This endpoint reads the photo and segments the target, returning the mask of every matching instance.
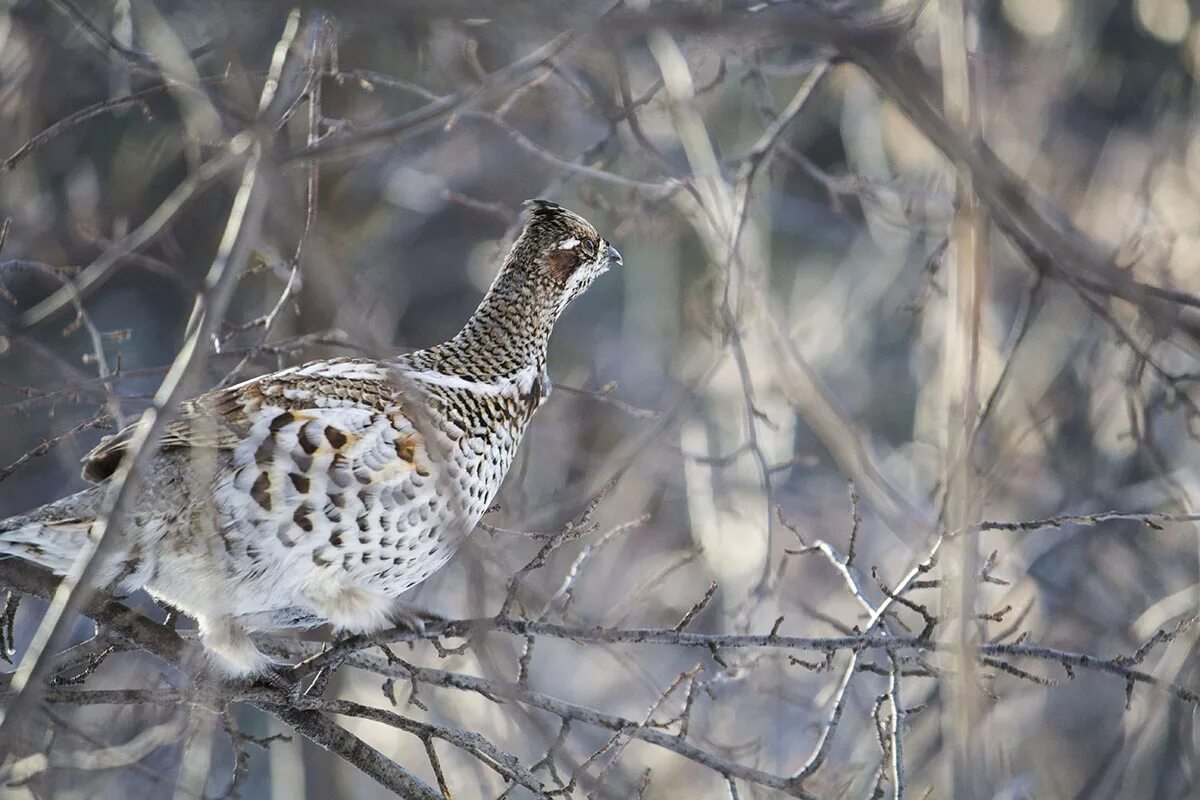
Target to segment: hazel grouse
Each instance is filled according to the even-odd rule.
[[[232,674],[253,674],[268,664],[249,636],[250,631],[328,623],[343,631],[370,632],[390,625],[402,607],[396,599],[444,565],[476,525],[501,485],[530,419],[551,390],[546,371],[547,341],[563,309],[622,256],[584,218],[558,205],[537,199],[526,204],[526,222],[481,304],[456,336],[436,346],[390,359],[340,358],[310,362],[199,396],[182,405],[159,450],[100,573],[100,581],[128,591],[140,588],[197,619],[201,639],[220,667]],[[0,524],[0,555],[18,556],[64,574],[84,547],[110,481],[133,435],[131,427],[105,440],[84,458],[83,473],[93,487]]]

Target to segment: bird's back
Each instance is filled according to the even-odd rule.
[[[420,582],[445,563],[478,521],[499,488],[534,407],[516,385],[482,385],[410,367],[405,361],[381,362],[363,359],[334,359],[279,372],[198,398],[172,427],[159,460],[178,472],[186,455],[189,486],[211,485],[211,492],[189,495],[185,531],[177,530],[179,492],[148,497],[135,516],[142,520],[135,538],[146,540],[145,557],[154,562],[146,588],[178,606],[203,613],[204,598],[194,597],[196,567],[210,573],[205,584],[225,587],[216,600],[234,615],[290,606],[352,586],[393,598]],[[112,458],[112,450],[126,435],[99,446],[93,459]]]

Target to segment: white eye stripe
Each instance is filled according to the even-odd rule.
[[[556,249],[563,250],[571,250],[577,248],[581,243],[579,239],[574,237],[570,237],[561,241],[556,245]]]

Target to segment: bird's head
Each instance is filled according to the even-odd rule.
[[[549,201],[537,199],[525,202],[526,215],[525,224],[508,258],[508,264],[525,272],[525,278],[536,287],[541,300],[548,303],[554,316],[562,312],[568,303],[584,291],[594,279],[622,261],[619,251],[605,240],[587,220],[572,211]]]
[[[527,201],[523,228],[482,302],[461,331],[450,341],[418,354],[428,362],[428,368],[481,380],[514,374],[536,366],[544,369],[547,343],[557,319],[569,303],[611,266],[621,264],[621,254],[605,240],[587,220],[563,207],[544,200]]]

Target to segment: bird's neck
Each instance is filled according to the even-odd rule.
[[[558,311],[555,298],[541,296],[545,293],[523,272],[506,263],[480,304],[459,333],[445,343],[421,352],[421,367],[470,380],[489,382],[516,378],[531,373],[540,374],[545,366],[548,343]]]

